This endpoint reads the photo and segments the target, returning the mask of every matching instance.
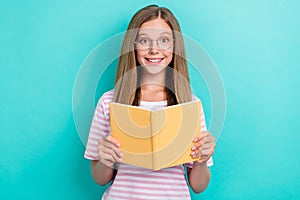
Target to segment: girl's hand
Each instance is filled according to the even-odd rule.
[[[98,150],[99,162],[108,167],[112,168],[116,162],[122,162],[122,153],[119,148],[120,146],[119,142],[110,135],[104,137],[98,141]]]
[[[215,142],[215,138],[209,132],[205,131],[196,137],[195,138],[193,142],[195,143],[193,147],[192,148],[191,156],[194,158],[200,158],[198,157],[202,158],[196,162],[203,163],[207,162],[214,152],[214,149],[216,145]]]

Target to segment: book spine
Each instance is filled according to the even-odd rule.
[[[151,112],[151,137],[153,153],[152,155],[153,159],[153,169],[156,170],[160,169],[160,159],[159,155],[160,147],[160,135],[157,133],[159,132],[158,130],[162,127],[157,127],[160,126],[160,123],[158,123],[160,119],[159,118],[159,111],[157,112]]]

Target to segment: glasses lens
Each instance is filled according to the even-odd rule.
[[[155,39],[154,41],[148,38],[138,38],[136,42],[135,41],[136,47],[136,49],[143,50],[148,50],[149,48],[153,48],[153,42],[155,42]],[[158,48],[162,50],[166,50],[168,49],[172,46],[173,42],[173,39],[168,37],[163,37],[156,40],[157,49]]]
[[[152,44],[152,40],[148,38],[140,37],[142,38],[138,38],[136,42],[136,48],[140,50],[147,50]]]
[[[163,37],[159,39],[158,38],[157,43],[159,48],[163,50],[167,50],[168,49],[172,46],[173,42],[173,39],[172,39],[168,37]]]

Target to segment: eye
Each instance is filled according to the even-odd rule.
[[[166,37],[164,38],[159,39],[160,42],[163,43],[169,43],[170,41],[170,39]]]
[[[141,44],[144,45],[150,44],[151,42],[151,40],[147,38],[141,38],[137,41]]]

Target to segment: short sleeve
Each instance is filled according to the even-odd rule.
[[[201,113],[201,132],[207,131],[206,123],[205,118],[204,112],[202,108]],[[207,162],[207,166],[212,166],[213,164],[213,160],[211,156]],[[193,162],[188,162],[190,163],[186,163],[186,165],[188,168],[192,168],[193,164]],[[201,101],[198,97],[197,98],[194,94],[192,97],[193,100],[200,100],[201,103]]]
[[[87,143],[85,152],[84,157],[91,160],[99,160],[98,153],[98,140],[110,134],[109,113],[109,108],[110,104],[112,101],[113,96],[112,92],[107,92],[103,94],[103,95],[99,100],[96,107],[91,125]]]

